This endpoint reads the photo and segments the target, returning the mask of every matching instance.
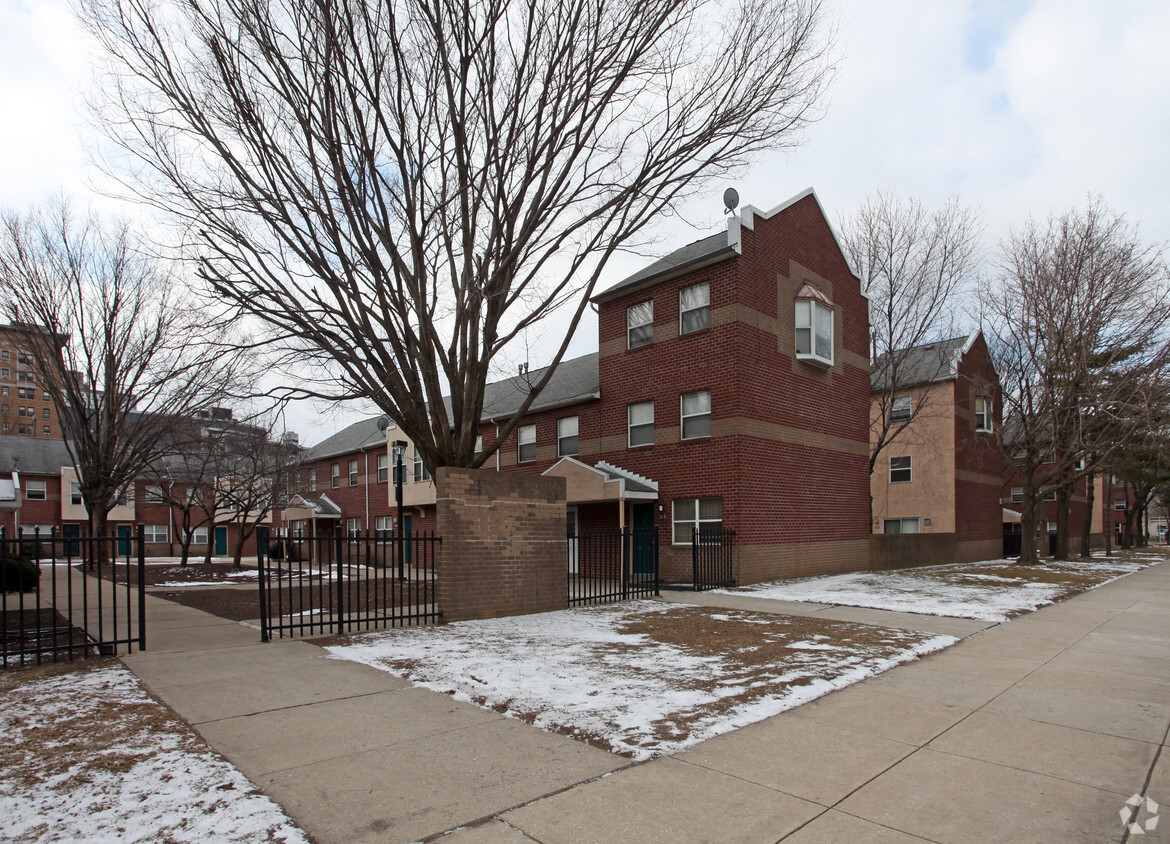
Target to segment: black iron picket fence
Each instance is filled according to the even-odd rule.
[[[569,533],[567,544],[568,584],[568,602],[570,606],[598,604],[659,595],[659,549],[657,528],[635,529],[627,528],[616,530]]]
[[[307,537],[270,538],[266,530],[260,531],[258,552],[260,615],[263,641],[290,636],[321,636],[437,622],[442,617],[435,598],[437,553],[442,539],[432,533],[418,532],[403,537],[386,531]]]
[[[693,591],[703,591],[735,585],[733,559],[735,532],[729,528],[702,527],[693,529],[692,545],[693,567]]]
[[[0,528],[0,667],[33,665],[145,649],[145,572],[143,527],[139,525],[136,534],[112,537],[64,536],[36,531],[12,539]]]

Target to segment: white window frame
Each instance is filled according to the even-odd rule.
[[[1023,486],[1011,486],[1010,499],[1012,503],[1021,503],[1023,500]]]
[[[815,299],[802,298],[795,301],[795,355],[797,359],[829,366],[834,365],[835,317],[833,308]],[[820,331],[826,324],[819,316],[827,314],[827,338]],[[825,340],[824,347],[828,350],[828,355],[820,354],[821,339]],[[802,345],[806,345],[807,351],[802,351]],[[802,343],[802,331],[805,335]]]
[[[351,517],[346,519],[346,535],[351,540],[360,538],[362,527],[362,522],[361,517]]]
[[[20,524],[20,536],[22,539],[39,535],[39,537],[47,539],[53,536],[55,528],[53,525],[43,524]]]
[[[377,457],[377,479],[379,483],[387,483],[389,479],[389,454],[379,454]]]
[[[707,438],[711,437],[712,405],[711,390],[700,390],[682,394],[680,398],[680,438],[684,440]],[[705,411],[686,413],[687,398],[701,396],[705,395],[707,407]],[[688,422],[701,421],[705,417],[707,422],[705,433],[695,433],[687,434]]]
[[[675,499],[672,503],[672,545],[693,545],[693,531],[697,528],[701,531],[704,525],[716,525],[723,526],[722,497]],[[704,503],[718,502],[719,508],[719,518],[703,518],[702,513]],[[679,510],[679,504],[689,505],[694,508],[691,517],[680,517]],[[679,526],[686,526],[686,540],[679,540]]]
[[[165,525],[144,525],[144,541],[149,543],[162,544],[169,543],[169,526]],[[161,534],[162,538],[158,538]]]
[[[308,492],[317,492],[317,477],[316,468],[314,467],[309,471],[308,480]]]
[[[911,455],[890,456],[889,483],[893,484],[910,483],[913,481],[913,464]],[[895,479],[895,472],[899,473],[906,472],[908,477]],[[899,465],[895,465],[896,460]]]
[[[419,483],[430,481],[431,477],[427,470],[421,454],[417,448],[414,450],[413,463],[413,478],[414,482]]]
[[[558,457],[575,456],[579,454],[579,416],[561,418],[557,420],[557,451]]]
[[[679,335],[692,333],[706,329],[710,327],[710,282],[703,282],[680,290],[679,297]],[[686,328],[686,318],[692,314],[696,315],[700,324]],[[697,298],[689,306],[685,301],[688,295],[693,293]]]
[[[654,445],[655,436],[655,421],[654,400],[630,404],[627,408],[628,447],[635,448]],[[649,408],[649,419],[635,423],[634,418],[635,409],[645,409]],[[648,430],[648,439],[640,442],[635,442],[635,431],[639,431],[640,437],[644,437]]]
[[[330,465],[331,487],[335,489],[340,488],[340,480],[341,476],[340,471],[340,463],[334,463]]]
[[[1057,500],[1057,490],[1054,488],[1044,491],[1043,501],[1052,502]]]
[[[530,425],[520,426],[517,430],[517,463],[536,462],[537,435],[536,424]],[[530,450],[527,453],[526,448]]]
[[[84,500],[79,481],[70,482],[70,503],[74,506],[84,506]]]
[[[40,501],[47,500],[47,480],[42,480],[31,479],[25,481],[25,486],[24,499],[28,501]]]
[[[201,527],[190,528],[190,544],[198,546],[204,546],[208,543],[209,530],[207,526],[199,526]]]
[[[388,538],[393,535],[394,526],[393,521],[394,517],[390,516],[377,516],[375,519],[375,538]]]
[[[1126,508],[1126,503],[1125,499],[1115,499],[1114,508],[1115,511],[1124,511]]]
[[[356,459],[352,459],[348,461],[348,485],[352,487],[359,485],[359,461]]]
[[[651,344],[653,340],[653,328],[654,324],[653,309],[653,299],[627,307],[627,348],[631,349]]]
[[[883,534],[917,534],[921,532],[921,526],[919,517],[906,517],[902,518],[891,518],[883,519]],[[913,525],[913,530],[904,530],[909,525]],[[889,530],[893,525],[897,525],[897,530]]]
[[[152,485],[145,485],[144,492],[144,504],[163,504],[163,491],[161,485]]]
[[[478,457],[483,451],[483,439],[482,435],[477,435],[476,437],[474,449],[474,456]]]
[[[975,431],[981,433],[991,433],[993,429],[993,420],[992,416],[993,406],[990,397],[980,395],[976,396],[974,405],[975,413]]]
[[[892,400],[889,417],[891,422],[903,422],[908,421],[912,418],[913,412],[912,397],[909,395],[896,395]]]

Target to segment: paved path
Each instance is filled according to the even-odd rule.
[[[149,652],[127,657],[124,662],[320,842],[410,841],[450,832],[444,842],[589,842],[1086,841],[1121,841],[1119,812],[1128,796],[1141,791],[1170,806],[1170,565],[1165,563],[1003,625],[977,630],[956,646],[671,757],[640,764],[421,689],[370,667],[332,659],[306,641],[258,645],[256,630],[148,597]],[[1170,819],[1139,841],[1170,840]]]

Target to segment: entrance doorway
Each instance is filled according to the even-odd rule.
[[[654,505],[650,503],[640,503],[632,505],[633,513],[633,572],[637,574],[651,574],[655,572],[654,559]]]
[[[216,556],[225,556],[227,553],[227,536],[228,532],[226,526],[216,526],[214,534],[214,552]]]
[[[127,525],[119,525],[117,528],[117,556],[121,557],[129,555],[130,545],[130,540],[133,534],[131,526]]]

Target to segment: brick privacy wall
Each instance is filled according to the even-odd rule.
[[[501,448],[500,467],[505,472],[541,473],[555,463],[557,419],[578,416],[580,460],[591,465],[603,459],[659,482],[661,568],[667,579],[691,579],[690,546],[671,546],[673,499],[721,497],[724,524],[737,531],[737,546],[779,549],[789,545],[852,548],[841,557],[810,547],[768,563],[772,550],[743,554],[742,583],[767,579],[774,570],[812,572],[868,568],[869,504],[868,442],[869,434],[868,311],[857,280],[851,273],[815,200],[809,196],[768,220],[756,217],[754,230],[743,229],[743,254],[599,305],[600,384],[603,398],[528,416],[523,423],[537,426],[537,461],[516,465],[517,435],[514,431]],[[835,304],[836,363],[830,371],[794,359],[794,295],[806,277],[819,283]],[[712,438],[680,440],[680,395],[706,389],[712,391]],[[711,326],[679,337],[679,291],[704,281],[710,282]],[[627,405],[650,400],[655,404],[655,444],[636,448],[627,447]],[[651,299],[654,303],[654,342],[632,350],[626,348],[626,308]],[[786,442],[747,428],[758,422],[834,439],[830,444]],[[581,509],[581,529],[617,528],[616,504]],[[486,443],[495,437],[494,425],[479,429]]]
[[[564,609],[567,605],[565,482],[564,478],[532,477],[523,474],[441,467],[436,474],[436,524],[442,543],[438,559],[437,601],[445,621],[500,617]]]
[[[915,534],[876,534],[871,536],[871,569],[877,571],[962,562],[958,558],[956,533]]]

